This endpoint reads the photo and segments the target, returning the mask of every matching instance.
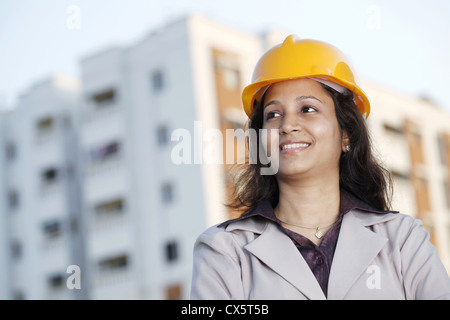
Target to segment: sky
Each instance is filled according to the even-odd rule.
[[[79,60],[113,45],[131,45],[152,31],[189,13],[197,13],[244,32],[261,33],[269,29],[277,29],[288,34],[296,34],[302,38],[310,38],[326,41],[338,47],[348,56],[359,75],[408,95],[427,97],[450,113],[450,95],[448,91],[450,68],[450,0],[444,0],[270,0],[41,0],[0,0],[0,108],[9,108],[15,105],[18,96],[34,84],[54,74],[63,73],[79,77]]]

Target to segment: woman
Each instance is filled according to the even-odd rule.
[[[250,119],[250,126],[257,131],[266,128],[268,135],[262,147],[272,155],[278,154],[275,175],[261,175],[262,164],[248,165],[237,176],[235,188],[235,202],[230,206],[244,210],[241,217],[209,228],[197,240],[194,250],[194,265],[191,294],[191,299],[450,299],[450,279],[420,221],[409,216],[390,210],[390,180],[388,172],[377,162],[372,153],[369,135],[364,119],[370,112],[369,100],[357,84],[350,63],[338,49],[326,43],[312,40],[300,40],[294,36],[288,36],[284,42],[265,53],[258,62],[253,75],[253,82],[243,90],[244,108]]]

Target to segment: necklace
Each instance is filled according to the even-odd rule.
[[[337,220],[331,224],[327,226],[321,227],[320,226],[314,227],[307,227],[290,223],[285,222],[279,219],[278,220],[287,225],[289,225],[301,228],[308,229],[316,229],[316,230],[315,234],[316,238],[321,239],[324,235],[322,231],[319,229],[325,229],[335,224]]]

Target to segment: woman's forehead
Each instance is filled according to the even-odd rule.
[[[314,93],[322,95],[327,94],[320,83],[312,79],[306,78],[297,79],[281,81],[276,83],[271,84],[267,90],[265,95],[266,99],[271,96],[279,94],[290,94],[294,95],[297,94],[310,93]]]
[[[267,90],[264,96],[264,106],[274,101],[278,102],[280,100],[286,99],[294,101],[299,101],[309,97],[309,98],[318,100],[319,102],[328,104],[333,102],[332,99],[328,93],[319,82],[308,78],[299,79],[289,80],[278,82],[271,85]]]

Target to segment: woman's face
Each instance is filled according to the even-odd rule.
[[[265,95],[263,109],[263,129],[268,129],[266,150],[271,150],[271,154],[278,152],[279,158],[277,178],[314,177],[331,177],[339,174],[339,162],[340,156],[346,145],[346,133],[342,134],[336,118],[334,103],[332,99],[319,83],[310,79],[295,79],[276,83],[271,85]],[[273,134],[275,129],[279,129],[278,135]]]

